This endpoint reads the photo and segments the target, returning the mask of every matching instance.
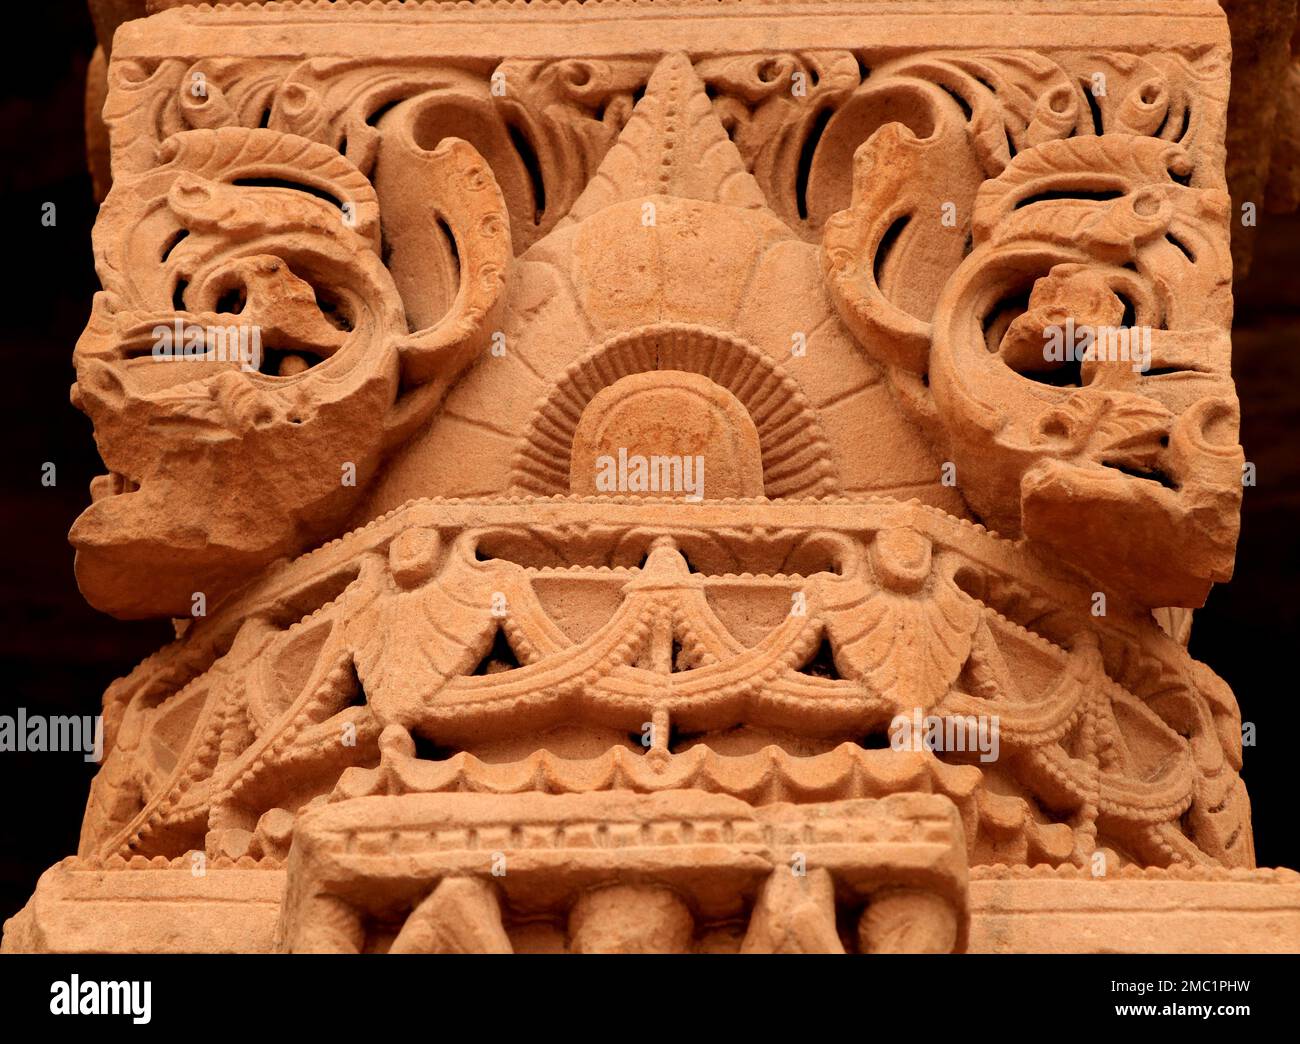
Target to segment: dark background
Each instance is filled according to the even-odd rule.
[[[96,41],[81,0],[44,0],[26,14],[33,24],[12,34],[0,72],[0,190],[8,267],[0,341],[0,527],[0,662],[3,666],[0,714],[14,714],[19,706],[48,714],[94,714],[107,685],[172,636],[167,621],[120,623],[89,608],[76,590],[66,532],[89,500],[88,483],[101,470],[88,421],[70,406],[71,353],[97,287],[89,238],[95,210],[84,154],[83,95],[86,65]],[[1300,735],[1300,711],[1296,700],[1297,580],[1300,576],[1300,456],[1295,443],[1300,410],[1300,220],[1261,214],[1253,271],[1237,288],[1234,367],[1243,409],[1242,443],[1258,468],[1258,487],[1247,490],[1235,579],[1215,589],[1193,628],[1191,651],[1228,681],[1238,696],[1243,718],[1256,724],[1258,745],[1246,753],[1245,779],[1252,798],[1258,864],[1300,867],[1300,838],[1294,810],[1293,738]],[[74,851],[93,766],[76,754],[7,754],[0,755],[0,920],[22,908],[43,869]],[[57,466],[57,486],[41,485],[41,466],[49,460]],[[57,205],[57,225],[43,228],[40,214],[46,201]]]

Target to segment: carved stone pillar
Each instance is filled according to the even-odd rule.
[[[77,349],[73,403],[90,416],[107,470],[71,534],[82,592],[108,613],[177,618],[177,638],[104,695],[107,757],[93,787],[77,855],[50,869],[4,938],[8,950],[949,952],[971,949],[1293,949],[1300,941],[1300,877],[1255,867],[1235,697],[1185,646],[1191,611],[1232,571],[1244,464],[1230,366],[1231,273],[1224,143],[1229,57],[1227,23],[1215,3],[1031,5],[950,0],[904,5],[752,0],[639,4],[181,5],[122,26],[113,41],[104,108],[113,178],[94,236],[102,289]],[[126,902],[136,916],[87,921],[84,911]]]

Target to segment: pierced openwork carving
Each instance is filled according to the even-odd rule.
[[[77,351],[73,401],[89,414],[109,473],[72,533],[86,597],[111,613],[182,616],[177,638],[105,695],[108,756],[91,790],[77,867],[173,867],[201,852],[214,868],[285,878],[273,943],[284,950],[945,952],[968,945],[971,868],[1049,867],[1052,874],[1243,873],[1255,865],[1236,702],[1222,680],[1186,655],[1185,613],[1231,572],[1241,491],[1238,408],[1229,371],[1230,272],[1222,148],[1226,35],[1211,5],[1190,4],[1176,34],[1137,13],[1023,14],[1023,34],[961,2],[924,32],[899,14],[847,4],[745,3],[754,25],[702,5],[270,5],[176,10],[122,28],[108,70],[113,182],[95,233],[102,290]],[[188,359],[157,360],[154,328],[257,326],[261,358],[220,360],[207,333]],[[932,721],[993,724],[976,746],[899,742],[900,728]],[[1124,331],[1127,357],[1054,351],[1079,329]],[[613,47],[587,13],[617,7],[641,36]],[[603,484],[635,457],[657,485]]]

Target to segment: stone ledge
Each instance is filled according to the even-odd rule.
[[[1050,878],[1007,880],[971,879],[969,895],[971,919],[968,953],[1292,953],[1300,951],[1300,881],[1274,877],[1238,879],[1225,875],[1217,880],[1179,880],[1170,878],[1093,880]]]
[[[1217,880],[1177,880],[1167,877],[1097,880],[1042,876],[997,880],[974,873],[969,886],[970,920],[968,952],[1073,953],[1300,953],[1300,881],[1292,872],[1263,870],[1244,880],[1226,872]],[[286,876],[284,871],[211,870],[201,879],[186,870],[86,871],[59,864],[46,871],[26,908],[6,923],[2,952],[100,952],[105,953],[270,952]]]
[[[270,952],[285,882],[285,872],[210,869],[200,878],[187,869],[157,869],[126,871],[78,870],[59,863],[43,874],[31,899],[19,913],[5,923],[0,953],[239,953]]]
[[[487,52],[539,58],[724,48],[733,53],[768,50],[774,45],[793,50],[844,46],[845,40],[860,40],[876,51],[921,47],[1006,47],[1009,17],[1016,20],[1016,47],[1056,48],[1121,46],[1141,50],[1192,52],[1206,45],[1227,45],[1227,22],[1214,0],[1184,0],[1159,6],[1103,0],[1025,4],[987,0],[854,3],[834,0],[709,3],[530,3],[506,2],[403,4],[394,5],[314,3],[310,2],[182,7],[124,24],[113,38],[113,59],[151,57],[195,59],[210,54],[212,27],[220,27],[225,57],[356,55],[356,31],[381,41],[385,56],[476,56]],[[275,25],[293,25],[291,35],[267,32]],[[636,23],[634,45],[628,42],[629,23]],[[448,35],[448,27],[473,29]],[[349,23],[347,35],[339,36],[341,24]]]

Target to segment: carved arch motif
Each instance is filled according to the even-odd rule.
[[[569,366],[548,396],[538,404],[515,457],[513,488],[523,494],[545,496],[568,492],[573,437],[585,407],[599,391],[625,376],[656,370],[679,370],[701,374],[728,390],[748,409],[758,431],[763,464],[764,492],[768,498],[831,496],[837,489],[830,450],[811,407],[797,383],[765,355],[731,335],[701,327],[665,324],[645,327],[616,336]]]

